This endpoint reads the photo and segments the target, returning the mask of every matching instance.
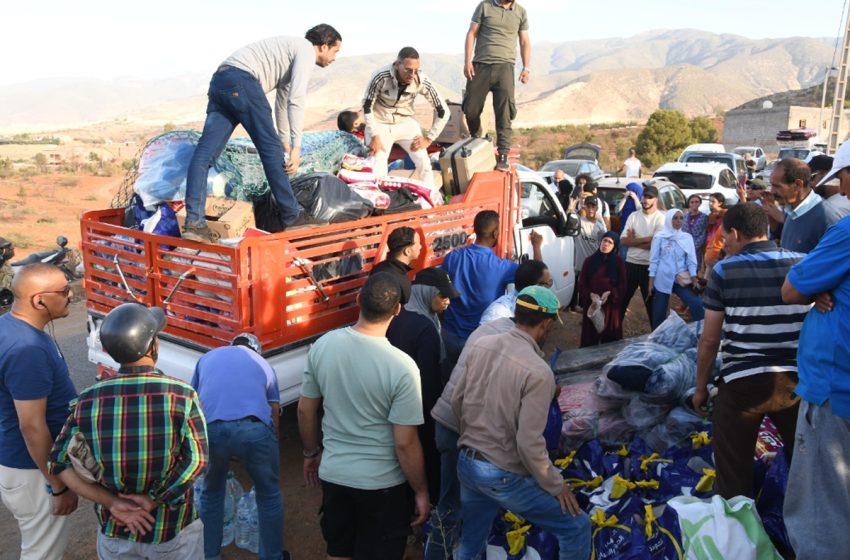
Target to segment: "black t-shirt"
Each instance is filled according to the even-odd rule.
[[[393,258],[387,258],[387,259],[373,266],[370,272],[370,276],[378,272],[388,272],[396,276],[399,280],[401,288],[401,304],[404,305],[409,301],[411,292],[411,283],[407,273],[413,269],[405,264]]]

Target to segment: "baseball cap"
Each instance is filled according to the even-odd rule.
[[[438,267],[431,267],[422,270],[417,273],[412,284],[415,285],[424,285],[436,287],[441,295],[450,299],[456,298],[460,296],[460,292],[455,288],[448,273],[444,270]]]
[[[643,196],[646,197],[658,198],[659,192],[657,188],[653,185],[646,185],[643,189]]]
[[[234,338],[231,342],[232,347],[239,345],[248,347],[258,354],[262,355],[262,346],[258,338],[254,335],[250,333],[241,333]]]
[[[546,314],[553,315],[557,318],[559,322],[563,323],[559,314],[560,303],[556,295],[548,288],[537,285],[533,285],[527,287],[519,292],[516,305],[541,312]],[[532,299],[535,303],[524,301],[519,296],[527,296]]]
[[[584,199],[583,204],[586,205],[598,206],[599,205],[599,201],[597,197],[595,196],[589,196]]]
[[[816,186],[820,186],[829,182],[837,176],[839,172],[845,168],[850,167],[850,142],[845,141],[841,146],[836,154],[834,155],[832,167],[828,173],[822,178]]]
[[[751,189],[758,190],[768,190],[767,183],[762,179],[757,177],[746,181],[746,183]]]
[[[416,233],[415,230],[409,227],[400,227],[391,232],[387,240],[387,246],[391,252],[396,251],[405,247],[413,245]]]

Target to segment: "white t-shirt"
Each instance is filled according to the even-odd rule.
[[[653,237],[664,228],[665,214],[657,210],[651,214],[647,215],[642,209],[632,213],[628,218],[623,229],[623,237],[627,236],[630,229],[634,230],[636,238]],[[649,266],[650,261],[650,250],[636,247],[629,247],[625,262]]]
[[[624,165],[626,169],[625,178],[640,178],[640,170],[642,166],[641,161],[636,157],[631,157],[625,160]]]

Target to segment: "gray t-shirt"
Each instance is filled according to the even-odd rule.
[[[278,36],[266,39],[244,46],[225,59],[221,64],[244,70],[256,78],[266,93],[276,89],[276,95],[274,113],[276,126],[280,140],[292,147],[301,144],[308,82],[316,62],[316,53],[312,44],[306,38]]]
[[[528,21],[526,9],[514,2],[509,9],[502,8],[497,0],[483,0],[477,7],[473,13],[472,22],[480,25],[475,44],[473,62],[490,64],[501,63],[515,64],[517,57],[518,32],[528,30]]]
[[[580,220],[580,230],[578,235],[575,239],[575,267],[576,271],[580,271],[586,258],[595,253],[599,248],[601,240],[607,231],[602,217],[600,216],[593,222],[583,216]]]
[[[388,488],[403,483],[406,479],[395,452],[393,425],[419,425],[423,423],[421,387],[419,372],[415,362],[405,353],[392,346],[386,338],[366,335],[348,327],[329,332],[320,338],[309,351],[300,394],[306,397],[323,399],[324,415],[322,425],[324,452],[318,473],[322,480],[348,487],[369,490]]]

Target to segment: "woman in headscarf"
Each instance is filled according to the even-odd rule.
[[[704,312],[701,298],[694,293],[692,287],[698,285],[697,272],[697,259],[692,236],[683,231],[684,215],[680,209],[673,209],[666,212],[664,229],[653,237],[650,252],[649,279],[650,293],[655,292],[652,298],[651,326],[654,331],[666,318],[670,294],[675,293],[689,307],[693,320],[703,320]]]
[[[392,345],[408,354],[416,363],[420,371],[424,422],[418,429],[423,451],[430,498],[435,502],[439,496],[440,468],[440,455],[436,447],[434,422],[430,412],[442,392],[445,381],[442,369],[445,352],[441,337],[440,314],[449,306],[450,300],[460,296],[446,271],[437,267],[429,267],[418,272],[412,284],[410,298],[401,311],[391,322],[387,332],[387,338]]]
[[[710,214],[708,218],[707,237],[703,262],[705,272],[704,277],[708,278],[708,273],[721,258],[722,258],[725,246],[725,242],[722,233],[722,225],[723,217],[727,210],[725,206],[726,202],[723,193],[714,192],[709,197],[709,204]]]
[[[628,303],[622,301],[626,290],[626,277],[624,260],[618,255],[619,233],[612,231],[607,231],[600,241],[599,249],[585,260],[582,266],[578,287],[579,303],[583,310],[581,341],[580,346],[585,347],[622,339],[622,319],[623,315],[621,307]],[[601,296],[606,292],[610,292],[604,305],[605,327],[600,334],[586,314],[592,302],[591,292]]]
[[[617,211],[620,215],[619,235],[622,235],[628,217],[635,211],[641,208],[641,199],[643,195],[643,188],[639,183],[635,182],[627,183],[625,196],[621,200]],[[625,259],[628,247],[622,246],[619,250],[619,255]]]
[[[701,268],[705,247],[708,229],[708,216],[699,210],[702,202],[700,196],[696,194],[692,194],[687,198],[688,208],[682,230],[692,236],[698,261],[697,271]]]

